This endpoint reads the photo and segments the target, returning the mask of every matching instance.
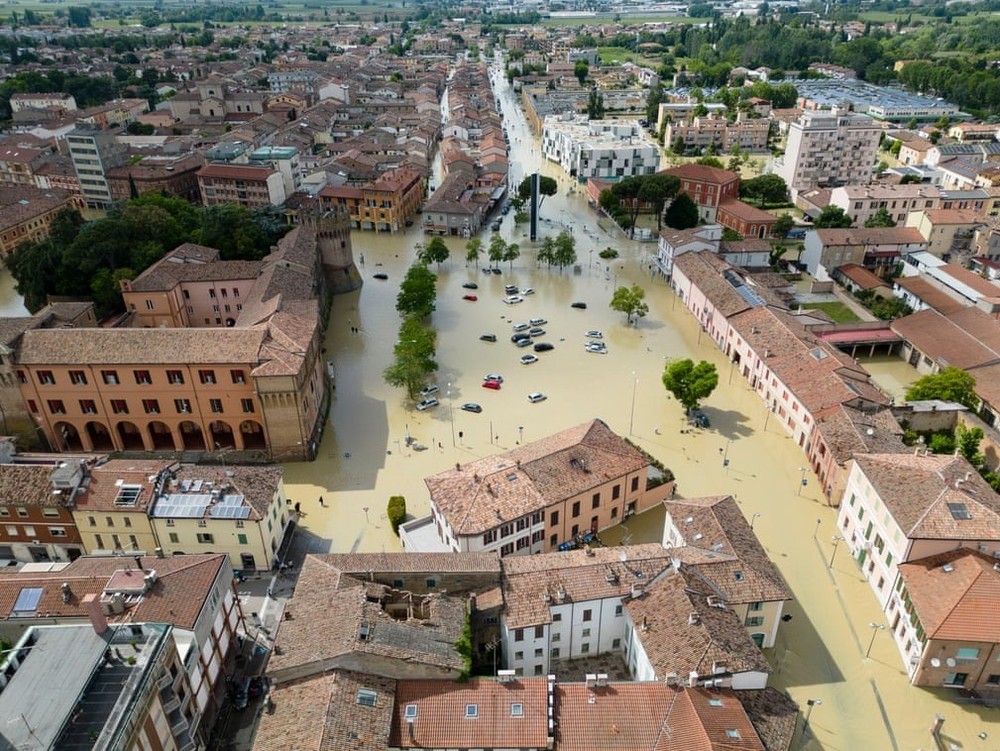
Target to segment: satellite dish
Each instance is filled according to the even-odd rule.
[[[947,658],[946,663],[948,667],[955,667],[956,665],[956,660],[953,658]]]
[[[623,564],[628,560],[627,551],[623,550],[622,550],[619,555],[619,559]]]
[[[873,428],[870,427],[866,429],[866,434],[869,436],[873,436],[875,432]]]
[[[932,667],[936,668],[940,667],[941,663],[939,659],[937,658],[933,658],[929,661],[932,666]]]

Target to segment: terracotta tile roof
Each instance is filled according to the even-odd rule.
[[[668,551],[688,566],[693,567],[714,586],[727,602],[739,604],[764,601],[790,600],[792,596],[779,572],[754,534],[733,497],[721,496],[665,501],[664,507],[683,536],[685,546]],[[686,563],[682,555],[686,549],[695,549],[703,552],[707,558]]]
[[[221,570],[231,571],[228,554],[206,554],[167,557],[143,556],[141,560],[144,571],[156,570],[157,582],[121,615],[116,618],[108,616],[110,622],[147,622],[168,623],[184,629],[193,629]],[[36,611],[39,617],[87,619],[87,614],[82,605],[83,596],[91,593],[100,595],[114,573],[126,570],[138,573],[134,557],[95,557],[83,556],[59,571],[47,573],[0,573],[0,620],[15,620],[12,610],[21,589],[27,587],[43,588],[43,592]],[[61,585],[69,582],[72,593],[69,602],[63,603]]]
[[[0,195],[0,228],[6,229],[17,225],[63,206],[72,206],[73,196],[63,191],[57,190],[40,190],[28,186],[12,185],[4,185]]]
[[[269,690],[275,711],[262,713],[254,739],[253,751],[382,751],[388,747],[389,733],[395,698],[396,684],[395,680],[343,670],[338,670],[275,686]],[[356,699],[360,690],[376,692],[375,706],[360,705]]]
[[[656,542],[617,548],[593,548],[590,553],[580,550],[525,556],[508,556],[503,561],[504,622],[508,628],[520,628],[550,623],[550,607],[560,602],[559,592],[565,593],[562,602],[581,602],[610,598],[620,598],[629,595],[633,584],[648,586],[671,565],[670,552]],[[623,554],[627,556],[625,563],[621,559]]]
[[[348,659],[352,667],[370,665],[367,671],[392,678],[397,668],[392,664],[405,665],[409,675],[418,666],[423,666],[429,674],[458,672],[464,665],[454,648],[465,619],[465,606],[462,600],[438,594],[414,596],[407,602],[417,604],[421,617],[398,621],[387,613],[381,603],[391,596],[389,588],[351,578],[320,558],[309,555],[304,561],[293,598],[286,607],[292,618],[281,621],[276,637],[276,649],[269,662],[268,671],[280,680],[314,673],[323,668],[341,668]]]
[[[745,221],[752,222],[774,223],[778,220],[776,216],[737,199],[728,198],[721,201],[717,209]]]
[[[995,352],[1000,352],[1000,321],[976,307],[965,307],[947,315],[948,320],[973,337],[982,344]]]
[[[91,470],[89,481],[84,483],[74,499],[75,510],[83,512],[102,510],[129,511],[146,514],[153,500],[157,480],[150,481],[150,477],[157,477],[173,464],[169,460],[155,460],[113,459]],[[135,498],[135,503],[128,507],[116,505],[122,484],[138,487],[139,491]]]
[[[520,678],[510,683],[501,683],[491,680],[473,680],[462,684],[453,681],[399,680],[396,689],[396,704],[389,736],[389,746],[401,748],[477,748],[484,749],[507,748],[545,748],[548,736],[547,696],[548,690],[545,679]],[[406,722],[405,713],[407,706],[416,706],[416,720],[411,723]],[[475,705],[476,718],[467,717],[468,705]],[[512,715],[512,707],[519,703],[522,715]]]
[[[917,229],[912,227],[889,227],[885,228],[822,228],[815,231],[823,247],[848,245],[857,246],[911,244],[923,244],[927,242]]]
[[[837,271],[845,277],[856,284],[863,289],[875,289],[881,287],[888,287],[886,281],[882,279],[861,265],[854,263],[849,263],[841,266],[837,267]]]
[[[996,617],[1000,610],[1000,573],[994,567],[997,560],[967,548],[961,548],[921,559],[900,564],[899,571],[920,623],[929,638],[956,641],[1000,643],[1000,620]]]
[[[940,364],[966,369],[1000,361],[1000,353],[982,343],[951,320],[932,309],[926,309],[892,322],[891,329],[906,341],[910,342],[925,355]]]
[[[136,291],[157,291],[170,289],[176,284],[186,282],[222,281],[239,281],[254,280],[259,275],[262,265],[261,261],[226,261],[221,260],[208,263],[193,263],[161,262],[142,273],[132,284],[132,289]]]
[[[929,307],[946,316],[968,306],[967,302],[960,301],[932,284],[924,278],[919,276],[905,276],[894,279],[894,283],[902,289],[907,291],[925,303]]]
[[[64,505],[68,499],[63,495],[54,495],[51,477],[54,466],[0,464],[0,504],[7,506],[40,507],[56,507]]]
[[[735,613],[730,609],[709,604],[708,597],[718,597],[712,587],[691,572],[686,573],[683,566],[680,573],[663,577],[640,598],[629,600],[624,604],[632,622],[637,625],[635,632],[659,680],[669,673],[677,673],[683,680],[692,670],[703,676],[712,675],[714,664],[724,664],[729,673],[754,672],[770,673],[771,668]],[[645,631],[637,626],[646,623]]]
[[[860,454],[855,456],[855,463],[872,485],[884,505],[907,537],[913,539],[1000,540],[1000,498],[963,457],[948,455],[916,455],[908,454]],[[955,519],[947,505],[956,503],[965,505],[971,519]]]
[[[424,479],[433,503],[458,534],[479,534],[498,525],[498,515],[506,520],[520,517],[642,469],[648,465],[648,459],[599,420],[593,420],[499,455],[484,458]]]
[[[764,751],[764,747],[736,695],[730,690],[713,691],[666,685],[661,682],[610,683],[605,687],[588,688],[583,684],[557,684],[555,688],[556,737],[555,748],[584,751]],[[736,731],[735,737],[728,731]]]
[[[663,170],[656,174],[666,174],[673,175],[681,179],[695,180],[706,183],[721,184],[726,184],[735,180],[739,181],[739,174],[718,168],[692,163],[688,163]]]
[[[990,405],[1000,405],[1000,363],[983,366],[968,369],[969,373],[975,378],[975,392],[983,401]]]
[[[243,505],[251,508],[250,520],[260,521],[270,512],[276,494],[283,483],[283,468],[277,465],[265,466],[235,465],[221,466],[182,464],[172,474],[178,485],[186,480],[210,482],[214,488],[224,488],[228,486],[234,489],[225,493],[243,496]],[[166,491],[173,493],[182,493],[181,488],[172,484]],[[205,518],[211,518],[209,506],[205,511]]]
[[[761,690],[741,690],[735,694],[753,724],[767,751],[789,751],[796,728],[799,711],[798,705],[790,698],[776,689],[771,687]]]
[[[198,170],[198,178],[223,179],[257,181],[264,182],[271,174],[277,174],[277,170],[269,167],[246,165],[210,164]]]
[[[455,553],[360,553],[313,555],[318,559],[330,566],[348,574],[375,572],[380,573],[443,573],[460,572],[464,573],[479,572],[500,574],[500,561],[496,553],[477,552]]]
[[[907,453],[911,450],[902,443],[903,430],[889,408],[873,411],[869,408],[859,410],[848,404],[839,404],[814,413],[814,429],[822,438],[838,463],[843,464],[852,458],[857,453]]]
[[[728,318],[751,307],[747,300],[740,295],[732,284],[728,283],[710,260],[715,255],[708,251],[697,251],[682,254],[674,258],[674,265],[678,271],[690,280],[692,284],[702,291],[720,313]]]

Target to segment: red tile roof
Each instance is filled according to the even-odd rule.
[[[666,174],[673,175],[679,178],[715,184],[726,184],[733,181],[739,181],[740,177],[737,173],[714,167],[692,163],[688,163],[660,171],[658,174]]]
[[[490,680],[473,680],[468,682],[404,680],[396,682],[396,703],[389,738],[389,747],[446,749],[450,748],[511,749],[545,748],[548,736],[547,697],[548,687],[545,679],[521,678],[506,684]],[[417,714],[412,724],[405,721],[406,706],[415,706]],[[475,707],[475,718],[467,716],[469,704]],[[520,705],[521,716],[515,716],[511,705]]]

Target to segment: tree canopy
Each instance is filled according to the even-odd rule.
[[[682,405],[689,412],[697,408],[701,401],[709,397],[718,384],[718,373],[715,365],[706,361],[700,361],[697,365],[690,359],[674,360],[666,366],[662,378],[663,385]]]
[[[610,304],[610,309],[627,314],[627,323],[631,324],[633,316],[640,319],[648,313],[648,304],[644,301],[645,293],[644,289],[634,284],[629,287],[622,286],[617,288],[613,294]]]
[[[853,222],[850,216],[846,214],[843,208],[830,204],[823,208],[818,217],[814,220],[813,224],[815,228],[848,228],[852,226]]]
[[[665,214],[664,221],[670,228],[681,230],[697,226],[699,219],[699,213],[697,205],[694,201],[686,192],[682,192],[672,201]]]
[[[63,210],[55,217],[49,238],[43,241],[23,243],[6,261],[29,310],[36,311],[45,305],[49,296],[92,297],[99,317],[124,309],[118,281],[133,278],[178,245],[189,242],[219,249],[224,260],[259,260],[290,229],[277,211],[251,212],[235,204],[206,207],[194,205],[181,198],[149,193],[131,201],[113,206],[103,218],[86,223],[76,210]]]
[[[408,398],[415,399],[419,392],[426,384],[427,377],[439,368],[435,358],[436,330],[424,325],[416,315],[405,317],[399,332],[399,338],[393,349],[394,358],[392,362],[383,372],[384,381],[392,386],[406,389]],[[427,271],[426,267],[412,267],[421,268]]]
[[[933,400],[940,400],[960,403],[972,410],[977,410],[980,401],[975,391],[975,378],[967,372],[953,366],[949,366],[936,373],[923,376],[912,384],[906,392],[906,399],[910,401]]]
[[[403,316],[421,318],[428,316],[436,309],[436,277],[425,265],[418,263],[410,267],[400,286],[400,290],[397,296],[396,309]]]
[[[439,268],[441,263],[448,260],[450,256],[450,251],[444,240],[438,236],[434,236],[426,245],[418,246],[417,257],[418,261],[426,265],[433,263],[437,264]]]
[[[768,203],[780,203],[786,201],[788,190],[787,185],[784,179],[775,174],[764,174],[742,182],[740,186],[740,197],[756,201],[761,209],[765,208]]]
[[[891,216],[886,208],[883,207],[878,209],[876,213],[867,219],[864,223],[864,228],[882,228],[895,227],[896,223]]]
[[[539,195],[552,196],[556,194],[558,190],[558,184],[555,178],[544,176],[540,176],[539,185]],[[518,187],[518,195],[525,200],[529,200],[531,195],[531,176],[529,175],[522,180]]]

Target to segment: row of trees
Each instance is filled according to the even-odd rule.
[[[396,303],[396,310],[403,318],[396,343],[393,350],[393,361],[383,372],[384,381],[394,387],[405,389],[409,399],[414,400],[426,383],[428,376],[437,371],[436,350],[437,331],[429,325],[428,320],[436,307],[436,276],[430,271],[425,263],[419,260],[409,269],[401,284]]]
[[[180,198],[150,193],[111,208],[104,218],[86,223],[76,210],[63,210],[55,217],[47,240],[21,244],[6,261],[29,310],[36,311],[45,305],[50,295],[93,298],[99,316],[106,316],[124,309],[118,281],[134,278],[170,250],[188,241],[219,249],[225,260],[257,260],[263,258],[269,250],[289,229],[278,211],[251,212],[235,204],[207,207],[192,204]]]
[[[639,213],[645,208],[651,209],[657,217],[657,229],[661,229],[664,209],[677,194],[680,187],[680,180],[675,175],[659,174],[630,177],[621,180],[602,192],[599,197],[599,205],[624,229],[631,229],[634,225]]]

